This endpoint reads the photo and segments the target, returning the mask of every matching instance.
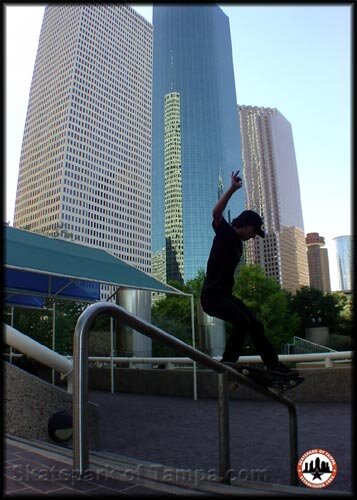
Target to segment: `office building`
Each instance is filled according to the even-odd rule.
[[[151,273],[151,97],[152,75],[152,25],[128,5],[111,3],[105,4],[73,4],[52,4],[46,7],[41,31],[31,87],[20,162],[14,221],[15,226],[50,235],[70,238],[74,241],[103,249],[146,272]]]
[[[165,194],[165,210],[166,268],[167,275],[172,279],[179,281],[183,281],[184,270],[183,249],[183,217],[182,194],[181,140],[180,117],[180,94],[175,92],[165,94],[164,105],[164,172]]]
[[[247,208],[258,212],[263,220],[266,235],[265,239],[257,238],[248,241],[246,247],[247,251],[246,258],[248,263],[260,264],[265,271],[266,275],[275,278],[283,288],[293,293],[302,286],[309,285],[309,277],[299,183],[292,130],[289,122],[277,109],[248,106],[238,106],[241,132],[243,155],[243,174],[246,190]]]
[[[353,272],[352,255],[352,239],[350,235],[345,235],[334,238],[336,251],[336,255],[338,271],[339,287],[341,291],[345,291],[350,292],[352,288],[352,276]]]
[[[171,5],[153,4],[154,41],[153,46],[153,117],[152,176],[153,261],[158,272],[166,271],[166,279],[173,279],[185,282],[196,277],[200,269],[205,270],[214,234],[212,227],[212,210],[220,194],[230,186],[232,170],[242,170],[239,122],[236,110],[236,98],[229,19],[217,5]],[[233,218],[246,208],[243,189],[229,203],[225,214],[227,219]]]
[[[322,248],[325,244],[324,238],[317,233],[307,233],[306,238],[307,252],[310,282],[310,287],[318,289],[325,293],[331,291],[328,254],[327,248]]]
[[[151,273],[151,112],[152,68],[152,25],[128,5],[112,3],[96,4],[69,3],[46,6],[39,42],[31,86],[20,161],[14,220],[14,226],[57,237],[68,238],[79,243],[103,249],[145,272]],[[151,354],[151,340],[120,325],[116,351],[122,355],[146,356]],[[122,290],[115,296],[118,303],[147,320],[151,318],[151,299],[144,291]],[[107,286],[102,286],[102,298],[106,298],[114,292]]]

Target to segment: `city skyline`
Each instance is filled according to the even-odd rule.
[[[277,107],[290,122],[293,129],[300,183],[305,232],[319,232],[325,236],[330,261],[332,289],[337,289],[336,281],[334,237],[351,233],[350,160],[351,49],[350,36],[352,7],[349,3],[339,6],[234,6],[222,5],[222,9],[228,16],[230,21],[238,105]],[[12,221],[18,169],[29,91],[44,7],[33,5],[29,6],[5,6],[7,43],[6,62],[7,133],[6,137],[7,189],[6,220]],[[132,5],[151,22],[151,6]],[[16,36],[20,30],[22,37]],[[17,54],[12,51],[18,49]]]

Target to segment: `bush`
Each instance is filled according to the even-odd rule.
[[[351,337],[343,335],[336,334],[332,334],[329,336],[329,340],[327,346],[328,347],[335,350],[340,351],[348,351],[353,349],[352,341]]]

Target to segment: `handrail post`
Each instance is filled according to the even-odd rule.
[[[290,447],[290,483],[292,486],[296,486],[299,484],[297,472],[298,456],[298,450],[297,427],[297,417],[296,410],[295,406],[292,404],[288,406],[289,416],[289,425]]]
[[[230,484],[230,447],[229,424],[228,388],[228,374],[226,371],[222,373],[217,373],[218,383],[218,409],[219,431],[219,458],[220,478],[220,482],[227,484]]]
[[[73,357],[73,371],[74,375],[73,380],[73,462],[74,470],[82,477],[89,466],[88,407],[88,340],[89,332],[94,321],[87,321],[86,309],[80,317],[77,323],[74,334]]]

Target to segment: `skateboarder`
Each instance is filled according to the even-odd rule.
[[[232,324],[232,332],[227,340],[224,353],[221,362],[236,363],[242,351],[245,337],[249,334],[267,369],[287,373],[291,371],[287,366],[280,362],[274,348],[264,334],[264,325],[258,321],[252,311],[239,299],[232,294],[234,282],[234,272],[241,258],[243,249],[242,242],[258,236],[264,238],[265,234],[261,227],[262,219],[256,212],[248,210],[244,211],[229,224],[222,215],[228,202],[234,193],[242,187],[242,180],[238,172],[232,172],[231,185],[219,200],[213,210],[213,220],[212,224],[215,234],[207,265],[206,276],[201,293],[201,304],[204,311],[209,315],[219,318]]]

